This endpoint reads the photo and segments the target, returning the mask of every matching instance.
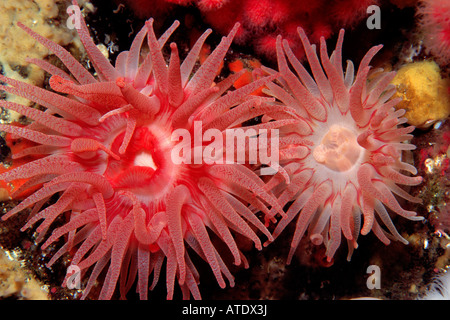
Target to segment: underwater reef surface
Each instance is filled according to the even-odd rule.
[[[449,208],[450,188],[450,122],[448,118],[448,98],[449,90],[441,90],[433,99],[447,102],[442,105],[443,112],[435,112],[436,118],[430,118],[430,112],[414,112],[414,123],[429,123],[413,132],[412,144],[417,146],[407,162],[414,164],[423,180],[422,184],[410,188],[409,193],[422,199],[423,204],[401,203],[408,210],[417,211],[418,215],[426,218],[422,222],[413,223],[401,218],[392,218],[399,232],[410,243],[406,246],[399,242],[392,242],[388,247],[378,241],[373,234],[358,237],[358,246],[349,263],[346,259],[346,248],[339,249],[331,263],[326,262],[323,247],[312,245],[307,239],[300,242],[299,248],[290,265],[286,265],[294,226],[290,225],[276,240],[260,252],[251,246],[241,248],[248,259],[250,268],[246,269],[234,266],[230,268],[235,277],[235,287],[220,289],[206,262],[199,260],[194,263],[202,275],[200,289],[202,296],[211,299],[267,299],[282,300],[349,299],[363,297],[373,297],[381,299],[406,300],[417,299],[424,295],[437,276],[445,272],[450,264],[450,212]],[[342,58],[354,60],[356,66],[366,51],[372,46],[382,43],[384,47],[371,65],[396,72],[406,65],[435,59],[422,47],[423,32],[417,27],[416,2],[410,1],[404,5],[399,5],[399,1],[384,1],[379,4],[382,10],[381,30],[368,30],[364,22],[346,31]],[[57,243],[42,251],[36,241],[34,230],[19,231],[26,222],[27,212],[22,212],[12,219],[0,222],[0,243],[3,260],[6,256],[18,262],[26,275],[38,281],[50,299],[78,299],[82,291],[68,289],[61,286],[70,262],[70,256],[62,257],[50,270],[44,265],[59,247]],[[129,48],[131,41],[144,23],[144,19],[137,18],[134,12],[124,4],[101,1],[84,2],[84,14],[95,41],[113,62],[118,53]],[[182,23],[170,40],[178,44],[181,55],[186,52],[198,35],[209,27],[203,20],[200,12],[194,7],[174,7],[157,18],[155,28],[158,35],[177,19]],[[255,60],[276,70],[276,63],[267,60],[243,45],[232,45],[224,61],[220,77],[224,77],[230,73],[234,62],[243,62],[241,67],[253,69]],[[64,9],[68,4],[64,1],[56,1],[58,13],[43,18],[54,30],[48,32],[58,39],[64,31],[67,16]],[[370,289],[367,285],[370,273],[368,268],[374,265],[381,269],[381,285],[379,289]],[[89,67],[89,59],[80,52],[78,39],[67,39],[63,37],[61,44],[79,54],[79,60]],[[11,152],[4,141],[0,140],[1,159],[6,167],[11,163]],[[161,300],[166,298],[165,285],[159,284],[154,291],[149,292],[149,299]],[[11,290],[2,298],[15,299],[32,299],[37,296]],[[448,89],[449,66],[441,63],[438,67],[439,79],[446,81]],[[2,214],[8,212],[18,201],[7,201],[8,194],[3,192]],[[208,42],[213,49],[220,42],[220,35],[213,32]],[[19,74],[24,80],[42,77],[28,70]],[[412,97],[421,109],[426,97]],[[0,289],[6,286],[6,278],[0,269]],[[2,119],[3,124],[11,121],[13,117],[4,111]],[[22,57],[18,56],[16,62],[8,60],[8,66],[21,65]],[[8,67],[2,59],[2,74],[10,76]],[[48,88],[48,78],[44,78],[39,84]],[[93,297],[98,295],[100,288],[93,288]],[[20,47],[22,40],[18,38],[14,47]],[[131,289],[127,298],[136,299]],[[50,61],[58,60],[51,55],[46,58]],[[31,15],[45,14],[45,9]],[[329,43],[335,43],[336,37],[332,37]]]

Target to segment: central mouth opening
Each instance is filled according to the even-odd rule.
[[[115,187],[120,189],[133,190],[144,188],[149,188],[156,183],[155,180],[161,175],[161,171],[166,167],[164,164],[163,153],[160,149],[159,139],[153,134],[149,128],[145,127],[137,127],[134,132],[132,137],[124,153],[120,155],[120,159],[110,159],[107,170],[107,174]],[[112,150],[118,153],[119,148],[124,138],[124,133],[120,133],[116,138],[112,145]]]
[[[320,144],[313,150],[313,156],[315,160],[333,171],[342,172],[350,170],[355,164],[359,158],[362,151],[361,147],[357,141],[357,135],[347,128],[337,125],[333,125],[322,139]]]
[[[156,171],[157,170],[157,166],[154,161],[153,157],[151,153],[147,151],[141,151],[136,154],[134,161],[134,166],[143,167],[147,167],[151,168]]]

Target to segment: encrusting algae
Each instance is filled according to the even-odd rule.
[[[48,296],[46,291],[42,289],[42,285],[36,280],[26,273],[17,260],[8,258],[12,253],[0,249],[0,299],[13,298],[20,300],[47,300]]]
[[[42,59],[48,56],[51,52],[32,38],[27,36],[25,32],[17,26],[17,22],[21,21],[43,36],[50,39],[54,42],[63,46],[67,46],[77,39],[76,34],[67,28],[65,21],[60,21],[67,6],[67,2],[62,0],[18,0],[16,1],[0,1],[0,73],[8,77],[28,83],[33,85],[42,86],[45,76],[45,72],[38,66],[32,63],[26,62],[30,59]],[[30,106],[30,102],[23,98],[12,95],[7,95],[6,100],[11,102],[18,103]],[[20,116],[17,112],[9,111],[7,117],[9,121],[16,121]]]

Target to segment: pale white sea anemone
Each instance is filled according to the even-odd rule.
[[[282,77],[277,83],[269,83],[267,93],[277,98],[280,104],[293,108],[301,120],[298,124],[285,127],[281,134],[281,166],[290,174],[290,184],[286,183],[279,173],[268,183],[283,205],[293,202],[287,211],[288,217],[279,221],[272,236],[277,237],[293,219],[297,217],[296,226],[288,259],[289,263],[300,241],[306,233],[315,245],[325,244],[327,261],[331,261],[341,242],[342,234],[349,246],[349,258],[356,247],[359,234],[365,235],[372,231],[384,244],[390,244],[390,238],[408,243],[396,230],[387,208],[405,218],[416,221],[424,219],[414,212],[405,210],[401,207],[394,194],[411,202],[419,203],[420,199],[413,197],[401,188],[397,184],[413,186],[421,183],[422,177],[412,177],[402,173],[402,170],[414,175],[418,172],[414,166],[402,161],[402,152],[415,149],[414,145],[404,142],[412,138],[413,126],[402,126],[407,120],[402,117],[406,111],[393,108],[400,99],[390,99],[396,90],[390,83],[395,73],[375,70],[369,75],[371,58],[381,49],[381,45],[371,48],[363,58],[356,73],[352,62],[348,61],[346,71],[343,71],[341,55],[344,31],[340,31],[336,47],[329,58],[325,41],[321,39],[319,54],[316,53],[316,47],[310,43],[304,31],[300,27],[298,31],[312,72],[312,77],[294,55],[287,42],[278,37],[276,45],[279,71]]]

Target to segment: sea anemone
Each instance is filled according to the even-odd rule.
[[[97,75],[88,72],[68,51],[19,23],[20,27],[55,54],[63,62],[69,73],[45,61],[31,60],[51,75],[49,83],[54,92],[1,76],[3,91],[26,98],[44,107],[46,111],[0,100],[2,107],[18,112],[35,121],[26,126],[1,124],[0,129],[19,141],[23,138],[36,144],[14,155],[12,159],[27,158],[31,160],[0,175],[0,179],[12,183],[19,179],[29,179],[21,187],[14,190],[11,197],[19,198],[26,192],[34,191],[1,218],[5,220],[28,208],[33,208],[23,231],[39,222],[37,241],[44,241],[41,249],[46,249],[63,236],[64,242],[48,263],[48,268],[65,253],[71,253],[71,270],[79,269],[83,277],[90,274],[82,298],[86,298],[96,281],[104,278],[99,299],[111,299],[119,282],[121,298],[125,296],[137,277],[137,291],[142,299],[148,298],[149,276],[153,273],[152,289],[157,284],[163,263],[166,259],[167,299],[173,298],[175,279],[179,283],[184,297],[200,298],[199,274],[190,258],[193,252],[208,262],[220,287],[226,287],[225,278],[233,286],[234,280],[223,256],[231,257],[236,265],[249,266],[240,249],[234,234],[240,234],[254,242],[258,249],[262,248],[258,233],[263,232],[271,242],[272,236],[255,214],[257,210],[267,214],[273,209],[285,215],[276,198],[265,189],[265,184],[246,162],[223,163],[211,161],[198,161],[197,155],[212,145],[212,139],[191,145],[198,129],[194,126],[201,121],[204,130],[211,127],[223,135],[229,128],[254,129],[255,125],[242,128],[243,123],[266,112],[273,115],[279,112],[268,104],[271,99],[249,95],[275,77],[267,76],[225,94],[243,72],[235,73],[215,84],[218,70],[239,27],[235,26],[197,70],[196,62],[200,51],[211,30],[207,30],[197,41],[181,65],[176,44],[170,43],[170,58],[167,66],[162,48],[179,23],[175,22],[158,40],[154,32],[152,19],[138,32],[129,51],[120,52],[114,66],[105,58],[92,41],[83,18],[78,33]],[[172,158],[172,150],[184,142],[184,161],[176,164]],[[190,134],[192,139],[177,141],[181,137],[174,134],[179,128]],[[217,237],[229,248],[229,252],[216,250]],[[267,129],[287,124],[283,119],[278,122],[259,126]],[[56,193],[60,195],[57,201],[49,202]],[[229,150],[229,145],[221,151]]]
[[[423,41],[427,52],[432,54],[438,63],[444,66],[450,63],[450,2],[446,0],[420,0],[417,9],[417,15],[419,18],[419,28],[423,35]]]
[[[274,175],[268,185],[278,197],[281,205],[292,203],[286,212],[288,216],[278,223],[273,234],[275,239],[294,218],[298,216],[288,259],[289,264],[300,241],[306,232],[314,245],[325,244],[327,261],[331,261],[340,245],[342,233],[349,245],[349,258],[356,247],[359,234],[365,235],[372,231],[384,244],[389,244],[392,238],[408,243],[396,230],[387,208],[405,218],[416,221],[424,219],[414,212],[403,209],[394,195],[415,203],[421,202],[398,186],[398,184],[413,186],[421,183],[422,178],[405,175],[400,171],[406,171],[414,175],[418,172],[414,166],[402,161],[402,152],[415,149],[414,145],[404,142],[412,137],[413,126],[403,127],[405,110],[394,109],[400,98],[390,99],[396,88],[390,83],[396,73],[376,69],[369,75],[371,58],[381,49],[381,45],[371,48],[363,58],[355,76],[353,63],[349,60],[344,74],[342,66],[342,49],[344,30],[340,31],[335,50],[329,58],[325,39],[320,38],[320,63],[314,47],[310,43],[303,29],[299,28],[298,32],[306,54],[313,76],[310,75],[294,55],[287,42],[278,37],[276,45],[278,66],[281,77],[277,83],[269,83],[266,92],[277,98],[280,104],[295,108],[301,122],[285,127],[280,134],[285,142],[280,145],[280,165],[290,174],[290,184],[286,184],[280,174]],[[275,70],[265,69],[272,74]],[[291,70],[288,61],[296,73]]]

